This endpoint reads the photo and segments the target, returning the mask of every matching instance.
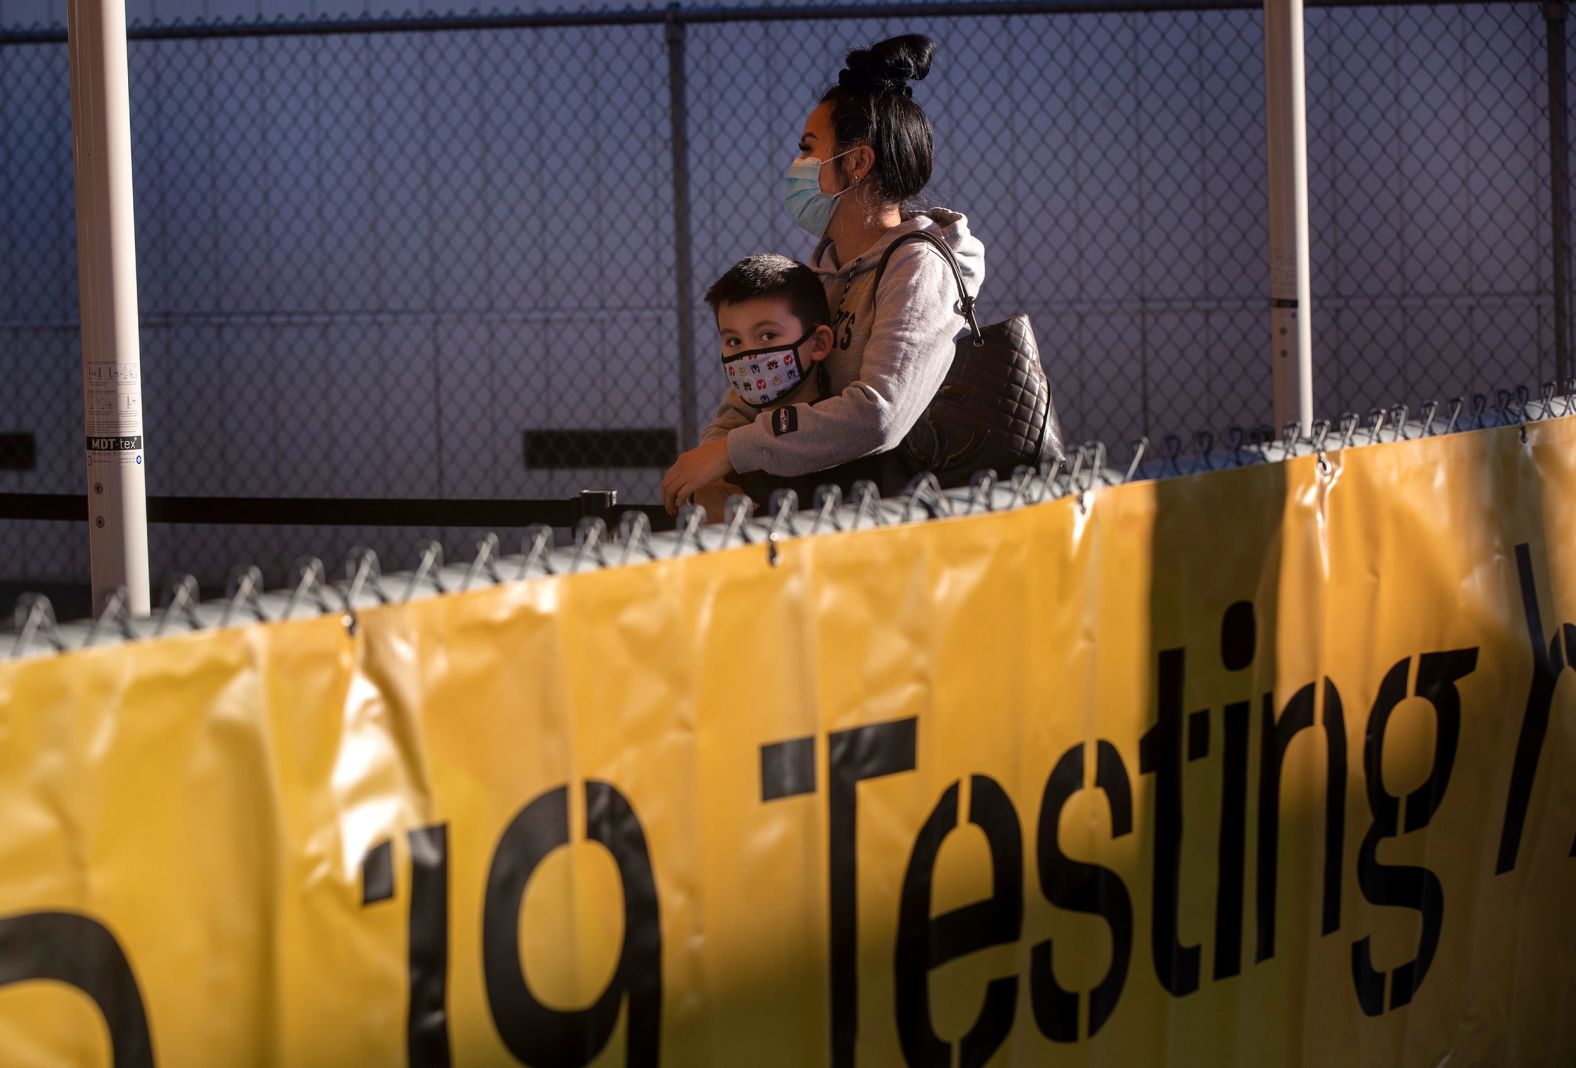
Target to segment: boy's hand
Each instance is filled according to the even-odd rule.
[[[701,489],[733,473],[728,453],[726,436],[720,436],[682,454],[663,476],[661,486],[664,507],[670,515],[676,514],[679,507],[694,496]]]
[[[726,517],[726,502],[730,497],[744,494],[742,488],[725,480],[721,480],[710,483],[695,492],[693,501],[705,509],[708,521],[713,523],[722,522]]]

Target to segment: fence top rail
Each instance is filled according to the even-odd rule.
[[[1107,488],[1139,481],[1174,478],[1313,457],[1326,475],[1332,470],[1329,453],[1472,431],[1517,428],[1526,444],[1531,423],[1576,418],[1576,380],[1544,384],[1538,396],[1525,387],[1497,390],[1497,405],[1484,394],[1452,399],[1446,412],[1430,400],[1415,417],[1406,404],[1345,415],[1336,423],[1322,419],[1304,436],[1294,419],[1277,435],[1274,427],[1234,428],[1221,456],[1210,433],[1198,433],[1190,445],[1171,435],[1154,448],[1141,438],[1125,468],[1110,466],[1105,445],[1092,441],[1076,448],[1069,463],[1019,469],[1006,479],[981,471],[969,486],[943,490],[932,474],[919,477],[900,495],[883,499],[872,482],[857,482],[846,500],[838,486],[822,487],[808,508],[791,489],[774,492],[765,512],[754,518],[744,497],[729,501],[726,522],[708,525],[702,507],[685,505],[672,532],[654,532],[651,507],[625,510],[611,529],[603,514],[587,515],[576,524],[573,546],[557,546],[550,527],[529,527],[520,554],[503,555],[496,535],[483,537],[472,560],[445,565],[440,543],[426,542],[416,571],[384,576],[376,554],[365,548],[351,551],[341,582],[329,582],[321,560],[303,557],[288,588],[265,592],[261,572],[245,565],[233,571],[230,593],[224,600],[199,603],[197,580],[177,576],[164,609],[151,616],[133,616],[119,593],[98,619],[60,626],[48,598],[28,593],[18,602],[9,651],[4,633],[0,633],[0,661],[77,650],[110,641],[155,638],[173,627],[194,630],[294,618],[296,614],[344,614],[352,627],[360,609],[467,590],[478,584],[591,571],[748,545],[764,547],[773,561],[781,539],[1006,511],[1054,500],[1075,500],[1080,510]]]
[[[659,505],[618,505],[615,491],[585,490],[575,497],[558,499],[360,498],[253,497],[225,496],[150,496],[147,502],[148,520],[153,523],[204,524],[258,526],[345,526],[521,528],[539,524],[568,528],[586,517],[611,515],[613,509],[641,511],[656,530],[673,525]],[[0,519],[30,521],[87,521],[87,497],[78,494],[0,493]]]
[[[142,41],[253,38],[530,29],[899,18],[903,19],[1035,15],[1144,14],[1263,10],[1260,0],[983,0],[976,2],[917,0],[910,2],[815,4],[790,7],[752,5],[733,7],[680,5],[605,11],[489,12],[329,18],[172,22],[154,21],[127,26],[127,40]],[[1536,0],[1304,0],[1308,8],[1539,6],[1564,11],[1564,0],[1545,4]],[[65,44],[68,35],[64,26],[0,29],[0,45]]]

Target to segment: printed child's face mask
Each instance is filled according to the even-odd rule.
[[[805,380],[805,368],[797,350],[816,332],[812,329],[790,346],[777,345],[725,355],[722,360],[728,383],[746,403],[756,408],[765,408],[792,392]]]

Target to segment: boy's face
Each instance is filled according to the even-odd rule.
[[[832,349],[833,334],[829,326],[823,324],[808,332],[782,297],[763,296],[719,304],[716,311],[721,355],[725,361],[735,354],[765,349],[788,350],[804,339],[798,346],[798,356],[806,371],[805,379],[789,393],[776,395],[775,399],[756,401],[747,385],[741,392],[753,403],[788,403],[803,399],[801,395],[813,387],[813,376],[808,375],[809,367],[827,356]],[[751,384],[765,396],[775,384],[774,376],[787,373],[788,367],[772,367],[764,364],[756,369],[762,377]],[[737,388],[742,384],[735,376],[728,383]],[[733,368],[743,374],[743,364],[751,361],[743,361]]]
[[[799,319],[790,311],[786,301],[777,297],[763,296],[732,303],[722,303],[716,310],[722,356],[777,345],[788,347],[796,343],[806,332]],[[801,358],[808,358],[808,353],[801,352]]]

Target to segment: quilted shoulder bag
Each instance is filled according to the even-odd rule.
[[[897,448],[914,473],[934,471],[943,486],[966,485],[974,472],[990,467],[1004,477],[1019,465],[1038,466],[1047,461],[1064,461],[1065,455],[1060,424],[1029,319],[1023,313],[982,328],[977,322],[973,297],[967,292],[959,266],[947,242],[924,230],[898,237],[886,250],[877,266],[874,285],[878,288],[889,259],[901,244],[920,240],[938,249],[950,267],[960,295],[959,306],[970,332],[958,340],[944,382],[925,411]]]

